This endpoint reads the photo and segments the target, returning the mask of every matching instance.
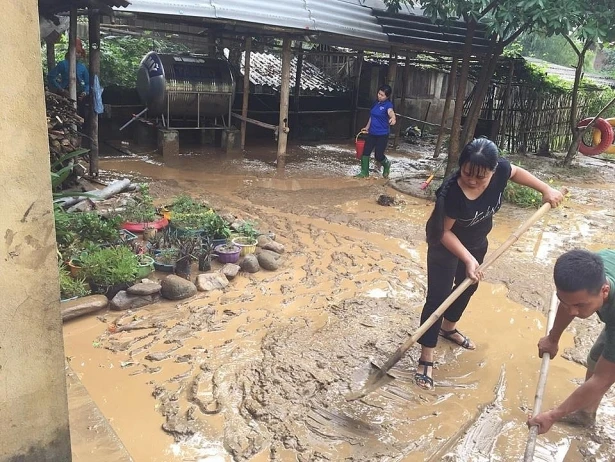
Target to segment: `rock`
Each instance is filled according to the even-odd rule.
[[[73,319],[82,315],[95,312],[106,308],[108,304],[108,300],[106,296],[102,295],[92,295],[84,297],[61,303],[61,315],[63,321]]]
[[[131,310],[152,304],[158,301],[160,297],[158,293],[147,295],[136,295],[130,294],[126,291],[119,291],[113,298],[110,303],[110,309],[117,311]]]
[[[260,269],[259,263],[259,259],[253,254],[248,254],[241,260],[240,265],[241,269],[246,272],[251,273],[257,273]]]
[[[197,289],[194,283],[176,275],[170,275],[162,280],[161,287],[161,293],[163,297],[172,300],[179,300],[191,297],[197,293]]]
[[[127,292],[132,295],[150,295],[159,293],[161,288],[160,284],[152,282],[142,282],[134,285],[128,288]]]
[[[281,263],[279,254],[275,252],[268,250],[260,250],[257,255],[258,262],[262,268],[270,271],[274,271],[278,269]]]
[[[285,249],[284,245],[278,242],[274,241],[270,239],[270,240],[263,245],[261,247],[266,250],[270,250],[279,254],[280,254],[284,253]]]
[[[261,247],[270,241],[272,240],[266,235],[259,235],[257,238],[257,246]]]
[[[220,273],[206,273],[197,275],[196,286],[199,291],[210,291],[220,289],[222,289],[228,285],[228,280],[224,274]]]
[[[220,272],[225,275],[227,279],[232,279],[237,276],[238,273],[240,269],[240,266],[232,263],[227,263],[221,268]]]

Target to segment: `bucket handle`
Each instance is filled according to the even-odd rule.
[[[367,130],[361,129],[359,133],[356,135],[355,140],[355,144],[358,140],[358,138],[361,134],[365,134],[369,132],[365,131]]]

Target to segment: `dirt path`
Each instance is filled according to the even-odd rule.
[[[571,189],[572,196],[563,209],[553,212],[514,246],[489,272],[463,321],[463,328],[479,346],[476,352],[461,351],[442,341],[437,348],[436,389],[428,393],[415,388],[412,378],[418,351],[414,347],[393,371],[397,378],[390,385],[356,402],[346,402],[344,396],[368,370],[369,360],[384,361],[417,325],[425,290],[425,251],[423,227],[432,205],[427,199],[403,195],[387,187],[383,180],[356,180],[343,177],[355,167],[343,156],[328,169],[309,168],[302,178],[292,161],[288,180],[273,179],[271,163],[255,159],[212,165],[193,159],[173,168],[132,160],[104,160],[102,168],[149,178],[152,193],[162,201],[184,191],[204,198],[215,208],[258,221],[261,230],[274,231],[287,250],[281,271],[242,275],[223,292],[210,293],[181,304],[166,303],[117,318],[117,314],[72,322],[65,327],[66,350],[73,368],[136,461],[333,460],[365,461],[424,460],[518,460],[523,451],[527,434],[523,421],[532,403],[539,365],[535,344],[544,331],[544,310],[551,292],[550,270],[553,260],[561,251],[576,246],[599,248],[614,242],[611,206],[615,194],[608,184],[596,182],[596,173],[588,169]],[[589,434],[560,425],[539,444],[541,460],[607,460],[615,453],[612,395],[600,413],[597,429]],[[578,364],[559,358],[552,363],[545,406],[553,405],[572,391],[584,370]],[[583,359],[600,325],[593,319],[573,326],[580,335],[564,337],[570,359]],[[507,206],[498,214],[491,242],[494,249],[532,212]],[[544,175],[562,183],[570,181],[556,167],[543,165]],[[393,174],[399,175],[417,155],[394,158]],[[375,202],[380,193],[396,197],[398,206],[384,208]],[[112,333],[106,329],[114,320],[118,326],[139,324],[143,329]],[[252,168],[259,176],[227,175],[229,163],[241,174]],[[313,151],[307,149],[306,165],[316,165]],[[613,175],[606,170],[602,181],[611,180]]]

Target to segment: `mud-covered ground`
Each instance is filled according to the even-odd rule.
[[[136,461],[314,461],[521,460],[527,435],[524,422],[532,406],[540,361],[534,345],[544,332],[545,314],[553,288],[550,274],[554,259],[563,251],[577,246],[597,249],[613,245],[613,164],[583,158],[582,165],[567,171],[556,166],[554,160],[527,156],[512,158],[544,179],[569,188],[570,196],[562,208],[549,213],[492,266],[459,326],[478,344],[475,352],[463,351],[442,340],[437,348],[436,389],[425,393],[412,383],[418,348],[414,346],[393,370],[394,381],[357,402],[344,397],[362,383],[374,364],[382,363],[416,329],[426,286],[424,224],[432,208],[428,195],[417,188],[438,161],[430,159],[429,146],[408,145],[389,156],[394,160],[390,183],[377,176],[365,181],[349,177],[357,170],[350,145],[293,146],[285,179],[276,177],[273,151],[252,151],[244,157],[223,158],[216,154],[192,152],[173,165],[162,166],[159,158],[111,158],[100,163],[110,177],[132,176],[146,180],[161,204],[183,191],[202,198],[218,210],[256,221],[262,231],[273,231],[286,250],[280,271],[240,275],[224,290],[201,295],[179,304],[167,302],[131,313],[105,315],[72,322],[65,327],[66,350],[71,365]],[[612,391],[600,412],[597,426],[589,431],[560,425],[539,440],[536,460],[557,461],[612,460],[615,449],[615,410]],[[574,390],[585,371],[579,364],[558,357],[551,365],[544,406],[553,406]],[[564,340],[564,357],[582,363],[601,326],[594,318],[574,323]],[[489,242],[494,250],[533,212],[507,205],[499,213]],[[378,206],[377,199],[383,193],[396,199],[393,207]]]

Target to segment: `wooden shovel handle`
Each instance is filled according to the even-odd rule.
[[[466,278],[443,302],[429,318],[417,329],[413,335],[400,346],[397,350],[380,368],[383,374],[385,373],[402,358],[405,353],[445,312],[448,307],[474,282],[470,278]],[[512,234],[497,250],[489,255],[480,266],[478,270],[484,270],[492,264],[536,222],[542,218],[551,208],[550,203],[545,203]],[[563,195],[567,194],[567,189],[563,187],[561,191]]]
[[[542,403],[549,365],[550,359],[550,353],[543,353],[541,365],[532,415],[532,418],[541,412]],[[538,433],[538,426],[532,426],[529,431],[528,439],[524,456],[524,462],[532,462]],[[551,297],[550,306],[548,314],[546,330],[546,335],[548,335],[553,326],[559,302],[557,297],[557,293],[554,291]]]

